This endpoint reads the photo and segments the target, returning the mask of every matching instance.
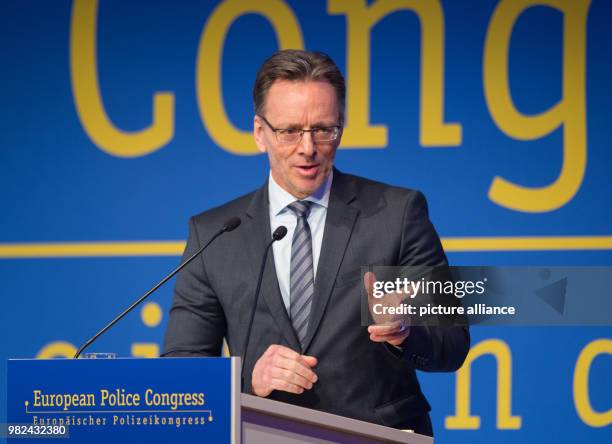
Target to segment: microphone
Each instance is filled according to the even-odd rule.
[[[241,380],[244,384],[244,375],[245,363],[249,342],[254,317],[258,303],[259,296],[268,253],[271,246],[274,242],[283,239],[287,233],[287,228],[284,226],[280,226],[272,233],[272,239],[266,246],[259,274],[255,294],[255,299],[252,308],[245,339],[245,345],[243,351],[243,359],[241,373]]]
[[[286,227],[284,226],[279,226],[274,232],[272,235],[273,241],[278,241],[284,238],[288,231]]]
[[[232,231],[238,227],[241,223],[241,219],[237,217],[233,217],[227,220],[226,220],[221,229],[213,235],[207,243],[165,277],[158,283],[122,312],[114,319],[86,342],[78,349],[73,358],[77,359],[85,349],[91,345],[96,339],[108,330],[137,306],[140,304],[165,283],[192,261],[201,253],[218,237],[223,233]]]

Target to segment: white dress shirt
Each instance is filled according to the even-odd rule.
[[[298,199],[278,185],[270,173],[268,184],[269,204],[271,230],[272,234],[279,226],[284,225],[288,230],[286,236],[281,240],[273,243],[273,253],[278,282],[285,307],[290,314],[290,267],[292,240],[297,223],[297,217],[287,206]],[[325,181],[314,193],[303,200],[313,202],[308,218],[308,223],[311,231],[314,275],[316,280],[317,267],[320,254],[329,199],[330,190],[333,178],[332,170]]]

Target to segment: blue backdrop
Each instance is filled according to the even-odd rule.
[[[341,170],[425,192],[432,217],[453,265],[612,265],[612,212],[610,172],[611,34],[612,5],[607,0],[325,1],[214,1],[14,0],[0,3],[1,104],[0,113],[0,289],[3,307],[0,312],[1,358],[65,356],[179,262],[189,216],[250,191],[264,183],[268,170],[266,157],[256,154],[249,135],[253,114],[250,94],[255,73],[263,60],[279,47],[300,47],[328,52],[348,77],[347,126],[336,164]],[[469,361],[458,374],[420,374],[424,389],[432,404],[435,430],[442,442],[612,442],[612,327],[524,328],[473,328],[473,346]],[[155,356],[159,351],[171,298],[172,282],[140,310],[131,315],[98,342],[94,350],[118,352],[121,356]],[[0,410],[4,418],[6,367],[2,364]]]

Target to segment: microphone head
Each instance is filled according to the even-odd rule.
[[[284,226],[280,226],[273,232],[272,237],[273,241],[278,241],[284,238],[287,233],[287,228]]]
[[[232,231],[236,228],[241,224],[241,219],[238,217],[233,217],[227,220],[226,220],[223,226],[223,231],[228,232]]]

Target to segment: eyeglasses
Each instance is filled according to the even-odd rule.
[[[291,128],[281,129],[275,128],[268,122],[266,118],[259,114],[257,114],[275,134],[278,144],[294,144],[300,142],[304,133],[311,133],[312,137],[314,143],[325,143],[333,141],[337,139],[340,133],[341,126],[320,127],[311,129]]]

